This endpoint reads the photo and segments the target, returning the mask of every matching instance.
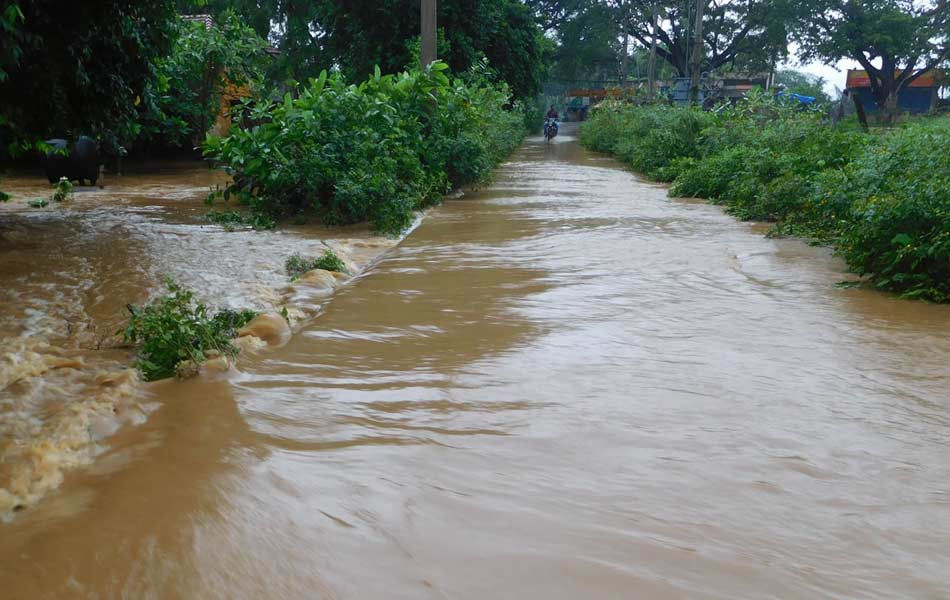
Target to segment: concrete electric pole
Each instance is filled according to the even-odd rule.
[[[423,69],[428,66],[437,59],[437,0],[421,0],[421,37],[420,60]]]

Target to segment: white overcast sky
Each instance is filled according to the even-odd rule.
[[[841,60],[837,64],[832,66],[819,63],[810,63],[803,65],[798,64],[793,61],[782,66],[822,77],[826,80],[825,91],[834,98],[837,94],[835,87],[839,91],[843,90],[845,86],[846,74],[848,69],[860,68],[860,66],[856,61],[850,60]]]

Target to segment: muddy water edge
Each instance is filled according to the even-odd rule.
[[[124,425],[140,425],[161,402],[151,386],[142,384],[130,364],[130,351],[117,333],[128,318],[127,304],[139,305],[164,292],[165,277],[195,291],[211,308],[249,308],[274,315],[252,328],[259,337],[244,337],[238,345],[252,352],[280,340],[271,335],[274,323],[287,330],[278,313],[284,309],[297,328],[318,313],[331,291],[348,277],[314,271],[292,283],[284,270],[284,262],[292,253],[317,257],[329,248],[343,258],[352,274],[395,244],[395,240],[374,236],[364,227],[330,230],[317,226],[298,225],[266,232],[210,224],[204,200],[212,186],[223,182],[223,175],[195,162],[134,166],[129,174],[110,179],[103,188],[80,187],[66,202],[30,207],[31,199],[49,197],[50,189],[39,175],[5,178],[3,184],[13,200],[0,206],[0,398],[0,520],[10,521],[16,513],[31,508],[59,484],[70,469],[91,464],[108,448],[107,439]]]
[[[95,597],[166,598],[817,598],[943,598],[950,587],[950,372],[949,307],[907,302],[871,290],[835,288],[847,274],[830,252],[792,240],[770,240],[707,204],[667,199],[663,187],[642,182],[612,160],[582,151],[567,127],[551,145],[533,138],[501,169],[493,186],[434,210],[418,229],[330,302],[285,346],[248,356],[230,373],[149,387],[147,398],[156,408],[139,425],[119,429],[90,467],[71,471],[61,487],[0,529],[0,589],[13,598]],[[127,264],[105,249],[77,247],[61,260],[87,259],[98,287],[110,277],[132,287],[165,268],[148,235],[139,232],[140,262]],[[160,222],[157,235],[189,237],[154,208],[129,213]],[[250,234],[221,244],[255,244]],[[252,277],[232,264],[223,274]]]

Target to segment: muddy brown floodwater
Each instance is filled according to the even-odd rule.
[[[68,471],[62,485],[0,527],[0,589],[4,598],[947,598],[950,585],[950,310],[866,290],[834,287],[848,275],[828,251],[791,240],[771,240],[709,205],[668,199],[663,188],[640,181],[613,161],[581,150],[568,127],[552,144],[530,139],[486,189],[434,210],[416,231],[335,297],[284,346],[244,356],[230,372],[133,388],[131,393],[153,410],[101,442],[101,450],[87,466]],[[181,235],[181,245],[217,249],[205,234],[142,210],[72,224],[29,219],[18,242],[24,255],[63,261],[58,274],[30,284],[34,266],[4,259],[2,275],[20,294],[69,302],[69,294],[124,299],[165,267],[151,236]],[[249,233],[212,232],[236,257],[224,270],[232,277],[253,279],[257,255],[283,258]],[[181,274],[208,280],[211,291],[232,298],[209,267],[185,252]],[[70,243],[46,254],[28,244],[49,225]],[[39,329],[45,308],[24,306],[15,319]],[[142,257],[135,265],[116,258],[115,244]]]

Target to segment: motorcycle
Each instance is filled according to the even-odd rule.
[[[544,125],[544,136],[547,143],[556,136],[558,132],[559,126],[557,120],[552,118],[547,118]]]

